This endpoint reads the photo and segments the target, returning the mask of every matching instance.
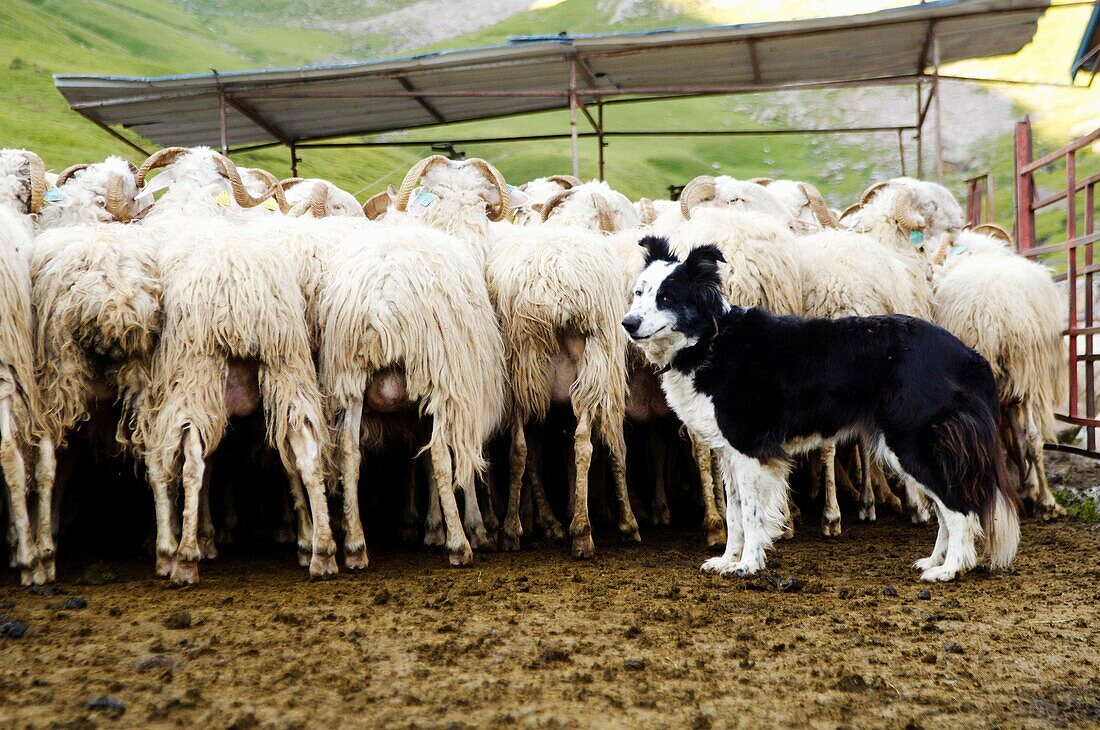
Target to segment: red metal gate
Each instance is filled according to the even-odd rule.
[[[1030,120],[1017,123],[1015,142],[1015,170],[1016,204],[1015,234],[1018,251],[1029,259],[1052,254],[1065,254],[1066,271],[1055,276],[1057,281],[1065,282],[1067,295],[1067,324],[1066,335],[1069,378],[1064,407],[1057,414],[1058,420],[1082,427],[1084,447],[1055,447],[1099,458],[1100,420],[1097,416],[1096,366],[1100,359],[1100,328],[1097,324],[1096,275],[1100,269],[1094,254],[1094,244],[1100,241],[1100,232],[1095,231],[1096,189],[1100,179],[1100,172],[1078,179],[1078,155],[1088,152],[1088,147],[1100,138],[1100,128],[1058,150],[1034,160]],[[1038,244],[1035,213],[1044,209],[1065,211],[1065,232],[1062,241]],[[1050,172],[1064,163],[1065,186],[1041,198],[1035,180],[1036,172]],[[1079,216],[1083,224],[1079,232]]]

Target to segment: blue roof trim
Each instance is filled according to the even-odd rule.
[[[1086,56],[1095,44],[1100,44],[1100,6],[1096,6],[1093,11],[1082,38],[1080,45],[1070,69],[1070,77],[1072,82],[1080,71],[1085,70]]]

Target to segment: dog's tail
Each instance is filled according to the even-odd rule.
[[[1020,498],[1007,472],[1004,454],[999,445],[998,405],[995,392],[984,394],[978,392],[966,397],[958,410],[936,426],[935,458],[940,467],[943,483],[958,490],[963,504],[973,511],[978,512],[992,566],[996,568],[1006,568],[1012,563],[1018,548],[1020,537],[1019,515],[1021,507]]]

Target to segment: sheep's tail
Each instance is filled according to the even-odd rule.
[[[1004,454],[999,444],[998,403],[991,373],[986,365],[988,387],[969,394],[956,412],[937,425],[933,456],[940,469],[943,483],[958,488],[963,504],[978,512],[992,566],[996,568],[1006,568],[1012,563],[1018,548],[1020,537],[1019,515],[1021,507],[1020,497],[1007,472]]]

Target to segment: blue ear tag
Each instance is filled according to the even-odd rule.
[[[923,231],[919,230],[911,230],[909,234],[909,242],[915,246],[919,246],[923,244],[925,240],[925,235]]]
[[[420,206],[424,207],[428,207],[437,200],[437,196],[429,192],[421,192],[417,194],[417,201]]]
[[[959,245],[954,245],[950,247],[950,255],[959,255],[966,252],[968,247],[964,244]]]
[[[64,194],[56,187],[52,187],[46,191],[44,195],[44,201],[50,203],[56,203],[61,202],[64,198]]]
[[[515,189],[515,186],[514,186],[510,184],[506,184],[507,189],[510,195]]]

